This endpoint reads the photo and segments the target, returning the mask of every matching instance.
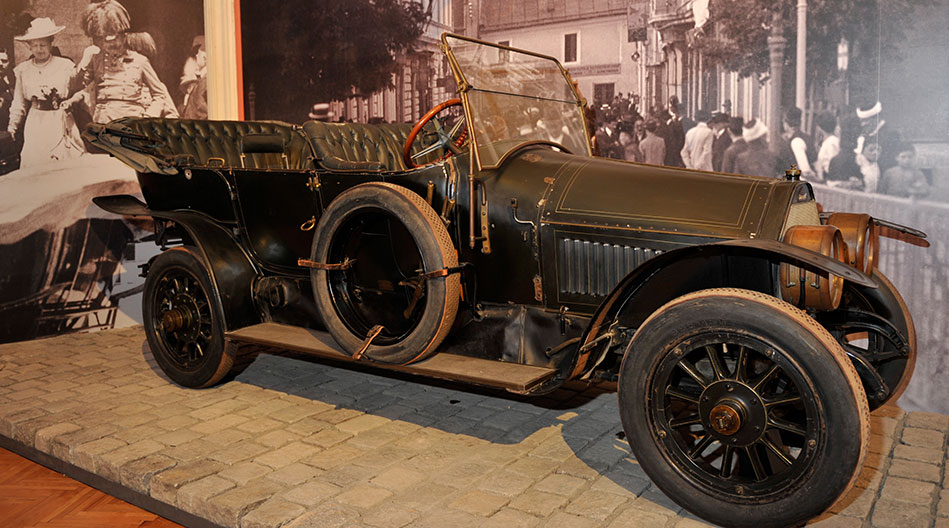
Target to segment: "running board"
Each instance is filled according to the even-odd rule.
[[[227,333],[226,338],[232,342],[260,345],[291,350],[325,358],[446,380],[459,381],[484,386],[503,389],[517,393],[527,393],[552,377],[558,372],[554,369],[463,356],[447,353],[440,353],[426,360],[408,365],[392,365],[368,361],[356,361],[350,356],[342,352],[328,333],[300,327],[275,323],[263,323],[246,327]]]

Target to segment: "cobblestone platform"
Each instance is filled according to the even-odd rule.
[[[616,398],[610,386],[574,386],[533,400],[478,390],[461,390],[408,377],[336,367],[297,356],[278,353],[252,353],[234,380],[211,389],[191,390],[172,385],[157,369],[139,328],[0,345],[0,434],[43,458],[60,461],[80,474],[130,491],[136,497],[226,527],[504,527],[706,527],[658,491],[630,455],[619,424]],[[949,480],[946,475],[948,416],[906,412],[888,406],[873,413],[871,454],[856,487],[838,510],[812,522],[818,527],[949,528]]]

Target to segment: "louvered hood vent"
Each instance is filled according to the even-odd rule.
[[[565,238],[558,241],[557,267],[559,276],[559,290],[563,293],[598,296],[604,296],[610,293],[616,284],[632,270],[647,260],[662,253],[662,251],[622,245],[607,244],[575,239]]]

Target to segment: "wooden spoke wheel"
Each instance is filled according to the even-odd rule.
[[[715,289],[688,294],[663,306],[640,327],[629,346],[621,368],[619,386],[620,412],[630,445],[644,470],[665,493],[699,516],[718,524],[733,526],[794,526],[830,508],[852,485],[861,467],[869,438],[868,408],[859,377],[835,339],[804,312],[776,298],[755,292],[733,289]]]
[[[143,316],[148,343],[160,368],[174,381],[183,386],[196,388],[213,385],[227,374],[233,364],[233,354],[225,347],[224,334],[223,310],[206,268],[195,248],[178,247],[170,249],[156,257],[149,267],[143,298]]]

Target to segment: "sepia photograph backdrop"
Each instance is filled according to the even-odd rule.
[[[159,250],[148,238],[152,234],[150,222],[133,223],[100,210],[90,202],[94,196],[113,194],[141,194],[134,171],[105,153],[97,152],[78,136],[88,123],[132,116],[207,118],[203,4],[202,0],[104,0],[4,0],[0,5],[0,342],[19,341],[63,333],[101,330],[141,323],[141,292],[143,283],[138,266]],[[51,58],[34,54],[28,41],[17,37],[52,36]],[[33,72],[55,66],[59,79],[54,83],[39,82]],[[14,109],[17,97],[23,100],[19,121]],[[81,68],[84,55],[90,60]]]

